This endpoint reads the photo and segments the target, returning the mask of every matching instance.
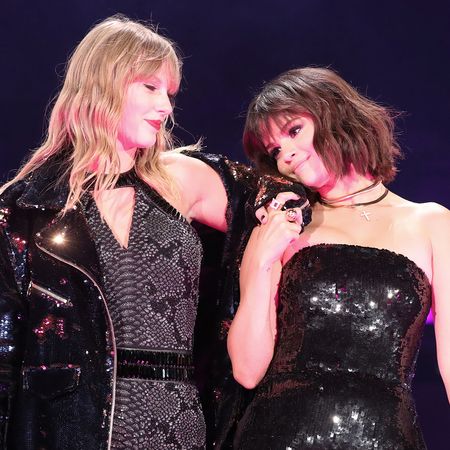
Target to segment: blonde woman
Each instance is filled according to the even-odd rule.
[[[168,128],[181,75],[181,63],[171,42],[147,27],[123,17],[112,17],[95,26],[78,45],[69,61],[64,84],[52,110],[47,137],[16,176],[1,189],[0,284],[1,369],[0,378],[2,445],[9,448],[100,449],[106,448],[197,449],[205,446],[205,424],[193,379],[192,350],[202,246],[190,222],[196,220],[223,231],[226,227],[227,196],[224,185],[240,177],[245,183],[252,174],[219,157],[195,159],[171,150],[172,142]],[[228,185],[228,195],[238,192]]]

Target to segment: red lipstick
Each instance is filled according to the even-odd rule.
[[[158,132],[161,127],[161,123],[163,123],[159,120],[146,120],[146,122],[147,122],[157,130],[158,130]]]

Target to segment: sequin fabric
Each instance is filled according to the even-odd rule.
[[[422,332],[431,303],[431,289],[427,277],[420,268],[407,258],[388,250],[340,244],[323,244],[305,248],[296,254],[284,267],[280,283],[280,300],[277,344],[272,362],[238,428],[235,440],[235,449],[349,449],[417,450],[426,448],[418,425],[415,407],[411,392],[411,385]]]
[[[107,302],[114,326],[117,348],[123,348],[191,352],[198,297],[198,284],[202,250],[198,236],[191,226],[168,204],[155,192],[135,178],[133,184],[135,191],[135,204],[127,249],[121,248],[106,223],[102,221],[94,200],[85,203],[85,213],[99,256]],[[113,427],[112,449],[204,449],[205,437],[205,424],[196,387],[188,382],[176,382],[118,378],[116,386],[116,400]]]

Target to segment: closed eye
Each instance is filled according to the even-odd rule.
[[[302,127],[300,126],[295,126],[291,128],[290,128],[288,133],[291,138],[293,138],[301,131]]]
[[[157,88],[154,85],[150,84],[145,84],[144,82],[144,86],[148,89],[153,92],[156,91]]]
[[[279,147],[275,147],[269,150],[268,151],[269,156],[275,160],[277,160],[280,154],[281,150],[281,148]]]

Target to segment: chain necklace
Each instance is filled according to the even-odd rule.
[[[381,180],[380,180],[367,187],[355,192],[338,198],[332,199],[327,199],[319,198],[319,203],[327,207],[334,208],[339,208],[343,207],[352,208],[371,205],[379,202],[385,198],[390,191],[386,188],[380,196],[373,200],[369,201],[343,205],[335,205],[343,201],[371,191],[378,187],[381,183]],[[370,217],[369,217],[371,213],[363,209],[359,216],[366,218],[365,219],[370,222]]]

